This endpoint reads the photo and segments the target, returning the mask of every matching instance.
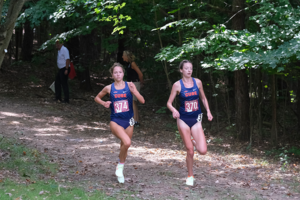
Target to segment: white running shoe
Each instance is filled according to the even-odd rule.
[[[124,183],[124,175],[123,174],[124,164],[118,164],[116,170],[115,174],[118,178],[119,183]]]
[[[120,177],[117,177],[118,179],[119,184],[120,183],[124,183],[125,181],[125,180],[124,176]]]
[[[194,185],[194,181],[195,179],[192,175],[190,178],[189,176],[186,180],[186,185],[193,186]]]

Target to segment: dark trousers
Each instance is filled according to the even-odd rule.
[[[70,72],[70,68],[68,68],[68,73],[66,76],[65,73],[66,68],[61,68],[63,69],[59,69],[59,71],[56,77],[55,82],[55,92],[56,100],[62,100],[61,97],[61,87],[63,88],[64,96],[64,101],[69,102],[69,94],[68,79],[68,75]]]

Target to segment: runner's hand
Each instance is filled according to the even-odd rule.
[[[213,117],[211,113],[209,113],[211,112],[207,113],[208,119],[210,121],[212,121]]]
[[[180,117],[180,114],[179,113],[175,108],[173,112],[172,112],[174,120],[175,119],[176,119]]]
[[[111,103],[111,101],[107,101],[102,105],[106,108],[109,108]]]
[[[136,87],[135,87],[134,83],[130,82],[128,82],[128,85],[131,92],[134,93],[136,91]]]

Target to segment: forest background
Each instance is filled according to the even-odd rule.
[[[55,76],[56,53],[54,43],[56,39],[62,39],[69,50],[78,75],[75,80],[78,84],[72,88],[74,93],[92,91],[96,94],[92,85],[93,80],[103,80],[109,76],[108,71],[113,62],[122,62],[122,50],[131,50],[136,57],[136,62],[142,70],[147,81],[143,93],[147,99],[147,105],[157,108],[154,112],[170,115],[165,106],[172,84],[179,79],[178,64],[183,58],[192,61],[194,68],[193,76],[202,80],[214,119],[209,128],[213,134],[227,134],[239,141],[248,142],[248,148],[267,143],[279,148],[288,142],[295,151],[300,137],[300,81],[299,77],[300,67],[299,57],[300,47],[300,15],[299,0],[205,0],[201,1],[187,0],[168,1],[142,0],[112,1],[90,0],[44,0],[32,1],[2,0],[0,4],[1,11],[0,50],[1,73],[28,62],[42,70],[51,68],[53,72],[48,75],[45,85],[50,85]],[[34,70],[29,77],[34,82],[38,82],[40,70]]]

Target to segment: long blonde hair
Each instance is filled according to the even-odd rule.
[[[127,57],[129,62],[132,63],[130,62],[134,62],[135,58],[136,57],[132,54],[133,53],[127,50],[126,50],[122,52],[125,53]]]

